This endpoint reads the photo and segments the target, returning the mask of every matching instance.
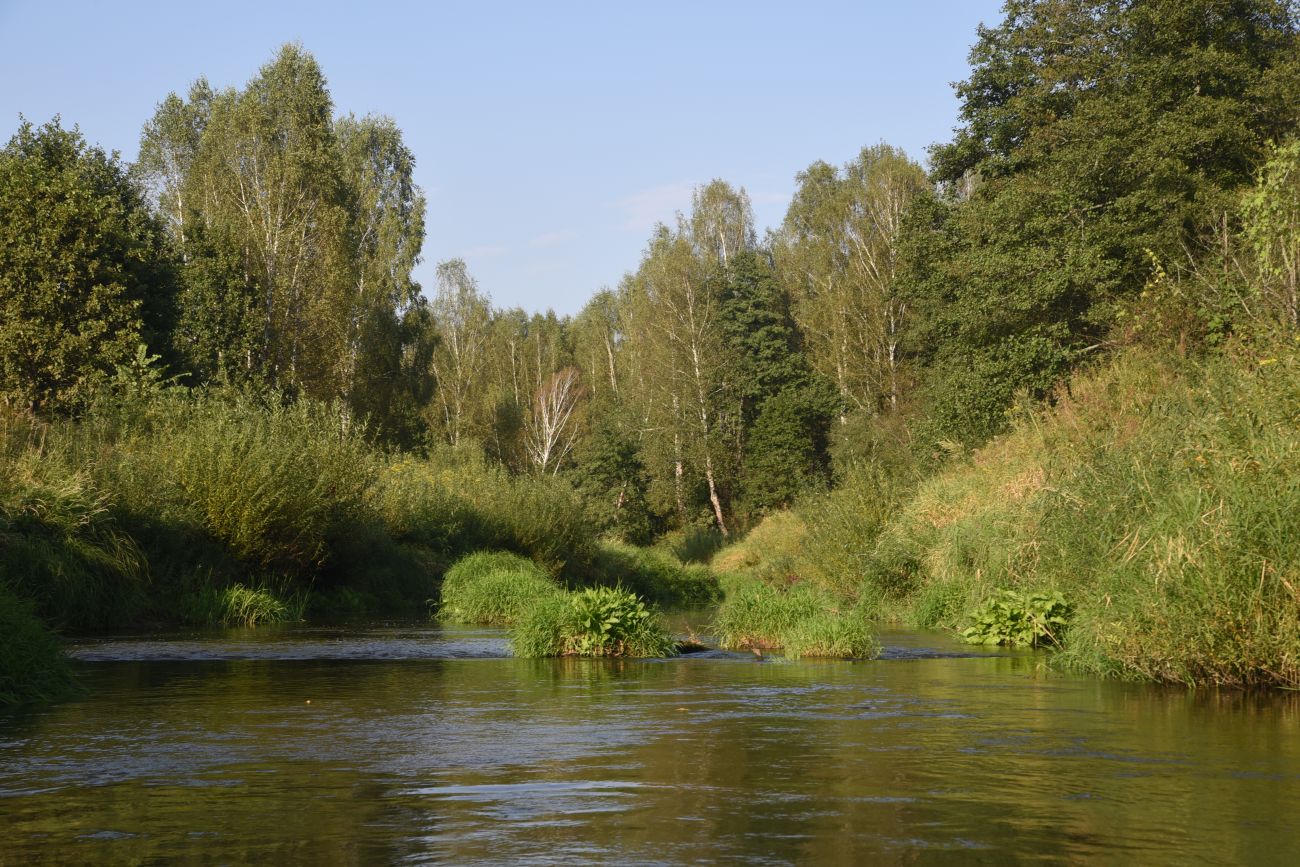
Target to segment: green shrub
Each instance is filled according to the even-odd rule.
[[[554,656],[619,657],[641,658],[669,656],[675,654],[675,644],[663,626],[658,614],[632,592],[617,587],[594,587],[550,599],[530,608],[511,630],[512,649],[517,656],[536,657]]]
[[[716,576],[708,567],[700,564],[685,565],[667,552],[655,549],[640,548],[615,542],[605,541],[598,547],[590,582],[599,586],[623,586],[653,603],[663,607],[685,607],[705,605],[717,602],[722,596]]]
[[[715,554],[723,548],[725,539],[715,527],[702,528],[695,525],[667,535],[662,539],[657,547],[665,548],[678,562],[685,564],[709,564]]]
[[[443,449],[424,461],[407,456],[393,461],[381,471],[373,506],[395,539],[426,545],[448,559],[479,549],[507,550],[528,556],[552,574],[577,578],[589,569],[594,554],[593,531],[576,496],[568,484],[552,478],[512,477],[464,450]]]
[[[1069,621],[1070,607],[1059,592],[1037,592],[1021,593],[1004,589],[998,591],[970,615],[972,624],[960,633],[968,643],[987,645],[1040,646],[1062,647]]]
[[[524,557],[506,552],[478,552],[461,559],[444,576],[441,592],[440,617],[453,622],[507,626],[517,621],[532,606],[544,598],[560,594],[561,590],[537,565]]]
[[[67,694],[73,687],[71,668],[58,639],[36,616],[30,603],[21,600],[0,584],[0,706],[54,700]]]
[[[208,398],[182,405],[150,439],[182,502],[196,513],[205,529],[228,546],[235,555],[253,565],[291,573],[311,574],[328,560],[331,538],[361,520],[374,473],[372,457],[358,435],[345,433],[337,411],[303,400],[284,407],[272,401],[265,405],[243,396],[229,399]]]
[[[657,613],[648,608],[642,600],[633,593],[621,588],[599,587],[585,589],[570,595],[575,614],[573,624],[575,629],[568,643],[572,653],[581,656],[608,656],[651,657],[672,655],[674,645],[672,639],[660,623]]]

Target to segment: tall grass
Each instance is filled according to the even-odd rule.
[[[477,552],[459,560],[445,575],[441,586],[440,617],[453,622],[500,626],[508,626],[516,622],[532,607],[548,597],[560,595],[562,591],[536,564],[524,557],[507,552]]]
[[[441,449],[424,458],[400,455],[383,466],[373,500],[377,512],[396,539],[412,542],[446,554],[449,562],[459,555],[481,549],[507,550],[529,557],[552,575],[578,578],[590,568],[595,553],[594,534],[576,494],[568,484],[554,478],[515,477],[487,464],[481,455],[463,450]]]
[[[30,603],[20,599],[0,584],[0,707],[57,699],[67,694],[74,687],[70,666],[62,651],[59,640],[36,616]]]
[[[1021,414],[1010,433],[929,479],[882,524],[857,529],[838,519],[821,524],[828,532],[810,547],[825,553],[842,547],[847,582],[860,575],[859,598],[882,614],[899,616],[919,626],[963,627],[977,607],[1004,589],[1030,593],[1061,593],[1074,611],[1061,662],[1100,675],[1202,684],[1300,686],[1300,449],[1300,364],[1293,344],[1250,355],[1222,356],[1195,363],[1135,350],[1073,383],[1052,409]]]
[[[71,628],[91,628],[108,624],[137,610],[146,591],[146,570],[142,555],[133,541],[114,522],[108,496],[83,474],[71,470],[56,456],[29,451],[5,456],[0,466],[0,581],[20,597],[31,600],[41,617]]]
[[[244,586],[241,582],[225,586],[206,586],[181,600],[180,611],[185,619],[194,624],[252,627],[265,624],[297,621],[302,620],[308,599],[307,594],[299,590]]]
[[[874,657],[879,652],[865,612],[811,582],[800,582],[783,586],[747,578],[733,584],[717,614],[714,627],[724,647],[735,649],[778,649],[792,657]]]

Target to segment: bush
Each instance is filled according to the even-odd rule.
[[[715,527],[702,528],[695,525],[669,534],[662,539],[657,547],[663,548],[682,564],[709,564],[717,552],[723,548],[725,539]]]
[[[29,602],[21,600],[0,584],[0,706],[52,700],[66,695],[73,687],[71,668],[62,651],[59,640],[36,616]]]
[[[717,602],[722,596],[716,576],[707,566],[696,564],[686,565],[664,551],[642,548],[606,541],[598,547],[590,583],[600,586],[624,586],[648,600],[663,607],[685,607],[705,605]]]
[[[640,658],[669,656],[675,654],[675,644],[661,622],[658,614],[632,592],[617,587],[595,587],[578,591],[536,606],[525,615],[511,632],[512,648],[517,656],[541,657],[545,656],[626,657]]]
[[[363,519],[368,493],[374,479],[373,462],[365,444],[356,434],[345,433],[337,411],[305,400],[283,407],[273,400],[265,404],[248,397],[220,397],[178,402],[143,444],[153,449],[165,478],[172,480],[174,494],[197,518],[206,531],[226,545],[239,558],[254,566],[310,576],[328,560],[332,539]]]
[[[533,606],[547,597],[559,595],[562,591],[539,567],[525,558],[506,552],[479,552],[461,559],[445,574],[441,591],[440,617],[449,621],[485,625],[508,626],[516,622]]]
[[[551,574],[577,578],[590,568],[594,554],[593,533],[575,493],[565,482],[551,478],[513,477],[485,463],[481,456],[462,450],[442,449],[425,461],[405,456],[383,467],[373,506],[394,538],[425,545],[450,560],[472,551],[484,549],[505,550],[525,555],[542,565]]]
[[[1062,647],[1070,613],[1070,607],[1059,592],[1020,593],[1010,590],[999,590],[971,614],[972,625],[962,631],[962,637],[969,643],[987,645],[1032,646]]]

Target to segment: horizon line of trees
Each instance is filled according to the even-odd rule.
[[[599,526],[640,541],[672,526],[708,523],[725,535],[809,492],[828,487],[835,467],[905,451],[921,464],[998,434],[1017,400],[1046,400],[1073,369],[1126,340],[1169,340],[1183,351],[1261,329],[1295,334],[1300,313],[1300,146],[1293,141],[1300,117],[1300,15],[1292,0],[1008,0],[1001,24],[979,30],[954,139],[930,150],[930,172],[887,143],[867,147],[843,167],[817,160],[800,174],[783,225],[759,239],[746,192],[718,179],[696,188],[689,212],[654,228],[638,267],[571,317],[496,308],[460,259],[439,263],[429,298],[411,276],[423,246],[425,198],[413,180],[414,158],[391,118],[337,116],[322,72],[308,52],[288,44],[242,89],[216,90],[200,78],[184,97],[169,94],[143,129],[139,159],[129,167],[58,124],[23,125],[0,155],[0,391],[7,406],[31,413],[78,412],[142,343],[187,384],[262,388],[338,404],[344,424],[365,422],[374,436],[398,448],[476,447],[512,471],[565,475],[579,488]]]

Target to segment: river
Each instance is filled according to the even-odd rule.
[[[983,653],[932,633],[885,633],[883,658],[872,661],[795,661],[716,652],[661,661],[515,660],[499,631],[417,624],[327,628],[303,626],[86,640],[72,646],[86,691],[74,701],[0,721],[0,863],[125,863],[507,863],[788,864],[1081,862],[1275,864],[1300,855],[1300,696],[1128,685],[1051,673],[1034,653]]]

